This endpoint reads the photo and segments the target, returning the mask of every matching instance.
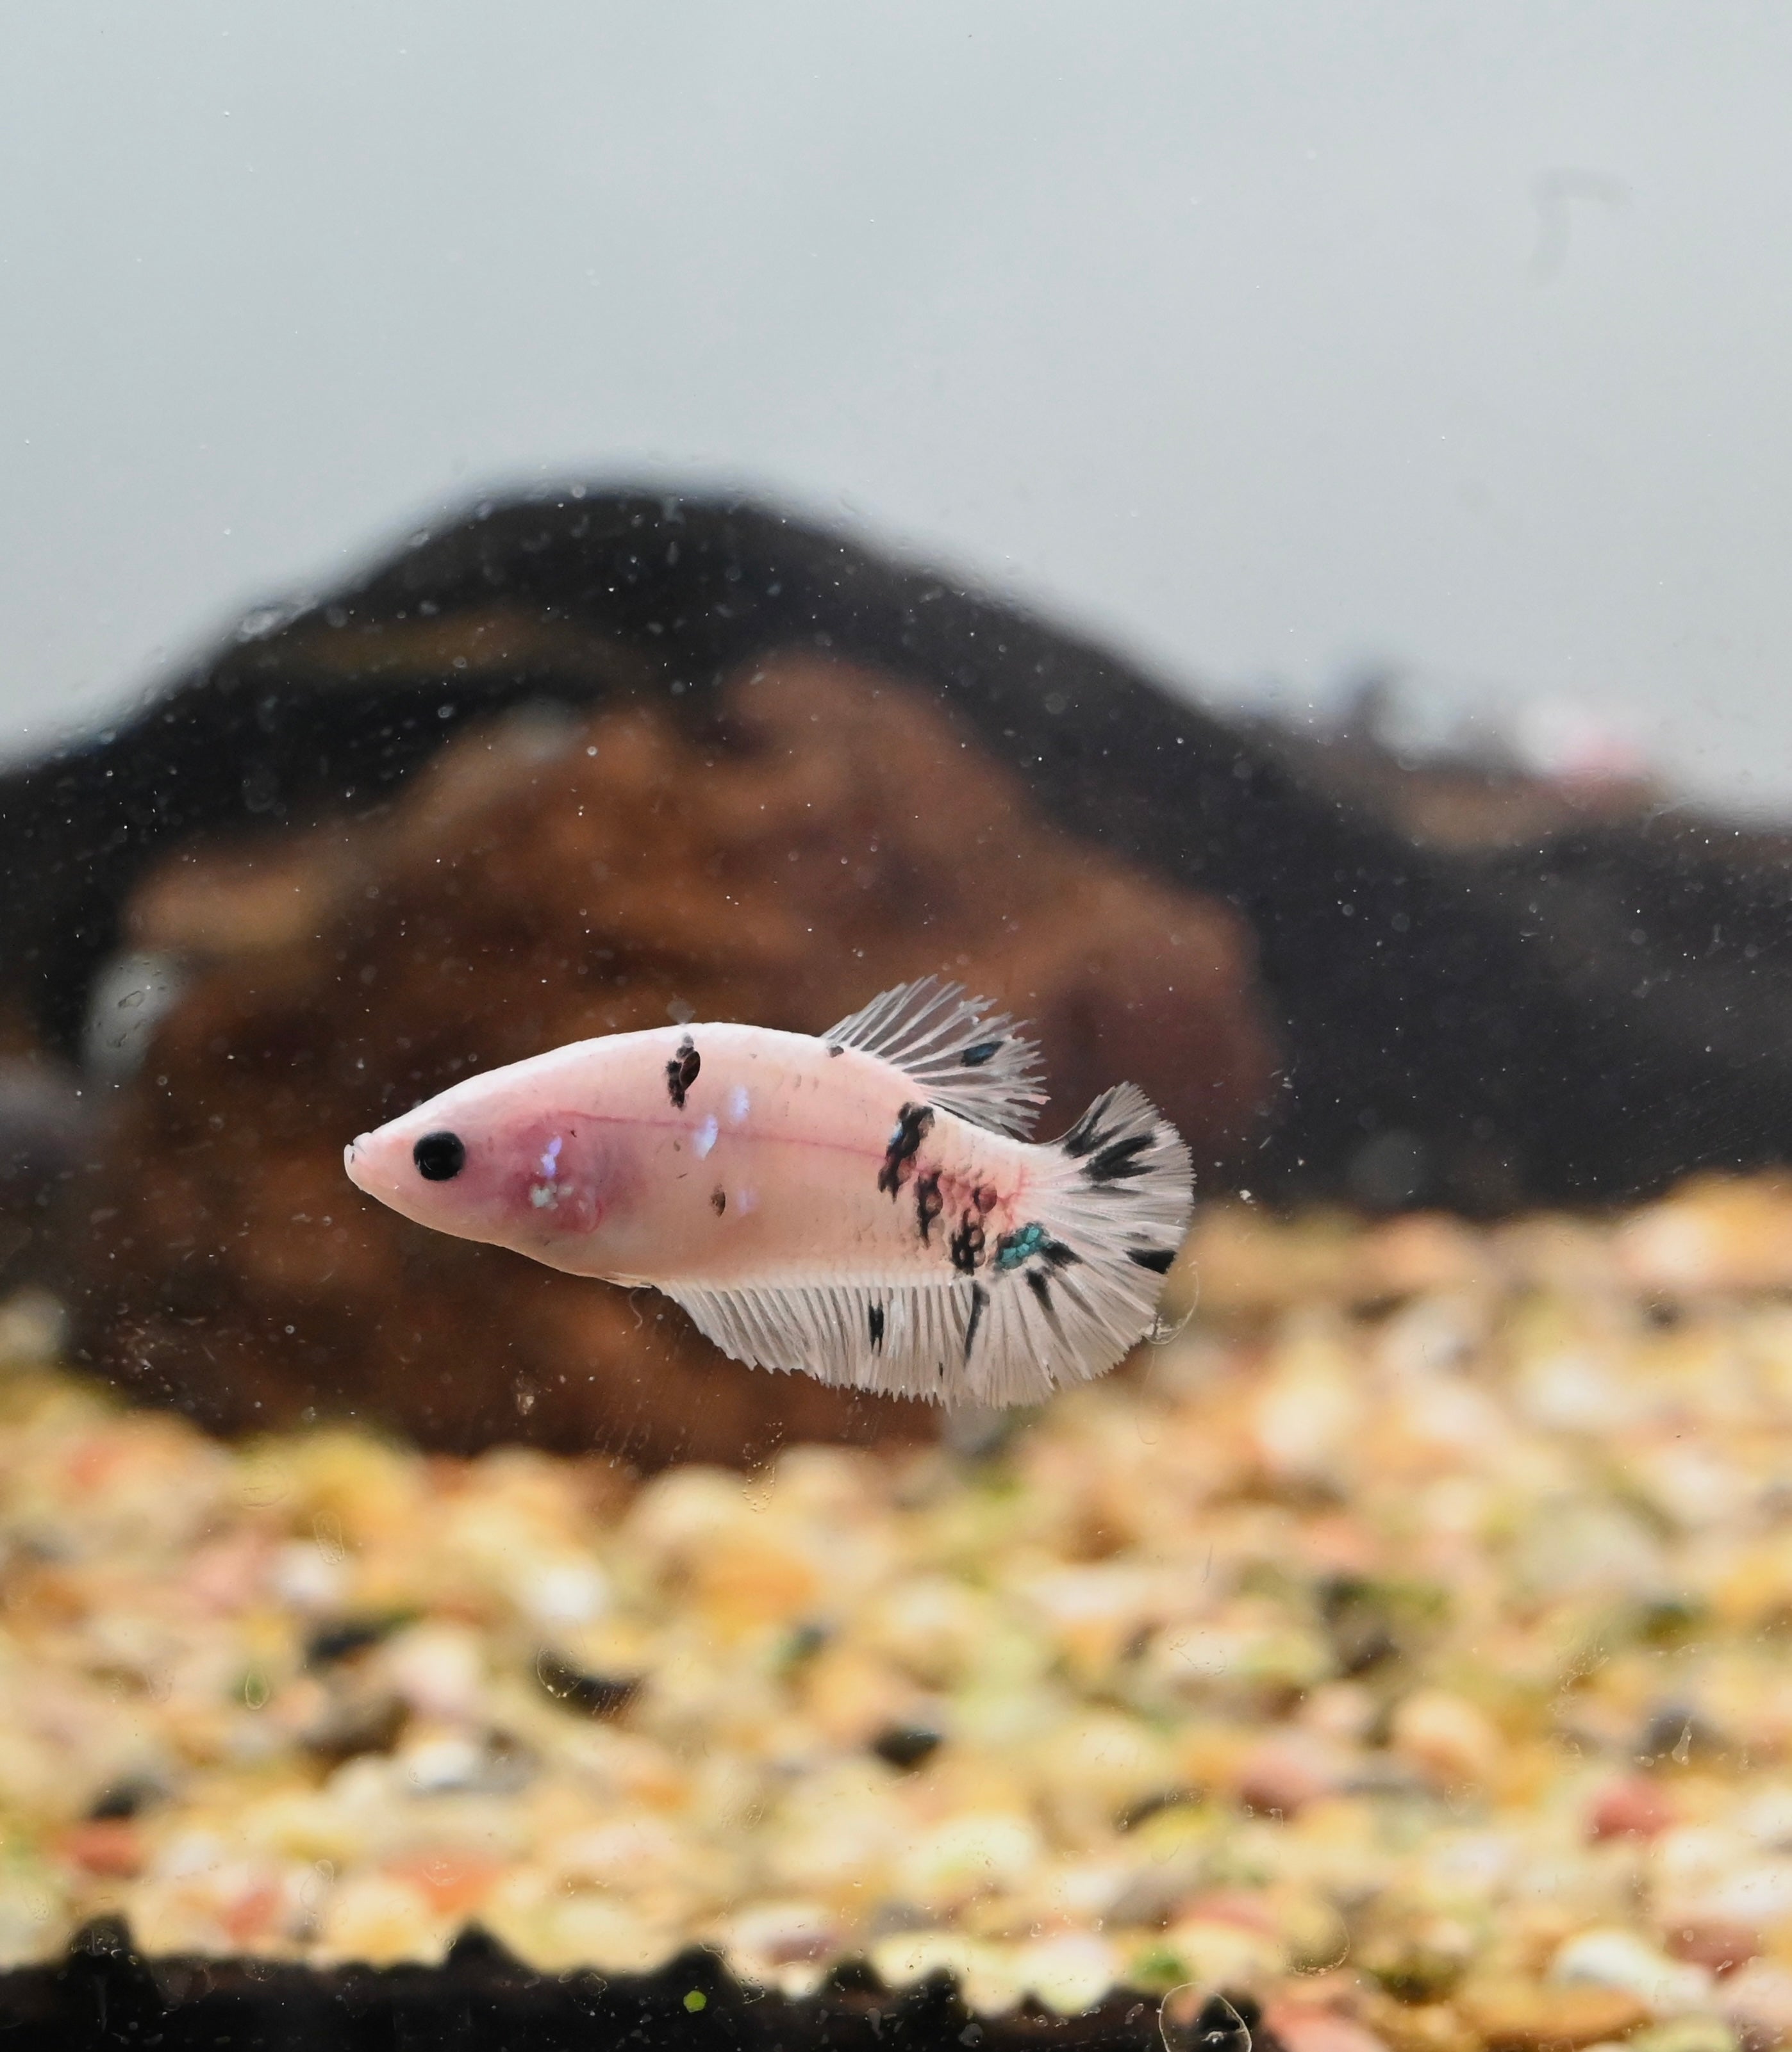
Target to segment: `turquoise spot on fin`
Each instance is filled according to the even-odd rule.
[[[1044,1226],[1032,1221],[998,1240],[995,1263],[999,1271],[1010,1271],[1021,1266],[1045,1245],[1048,1236]]]

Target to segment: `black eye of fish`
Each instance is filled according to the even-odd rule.
[[[452,1131],[442,1130],[425,1134],[416,1142],[413,1150],[413,1159],[421,1175],[426,1180],[438,1182],[453,1179],[464,1166],[466,1157],[466,1147],[459,1136]]]

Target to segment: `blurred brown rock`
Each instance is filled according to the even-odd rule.
[[[455,1448],[504,1437],[610,1448],[636,1459],[755,1458],[786,1435],[849,1439],[931,1431],[930,1415],[724,1362],[663,1298],[558,1275],[511,1255],[432,1236],[360,1198],[341,1174],[343,1141],[467,1074],[576,1039],[691,1016],[818,1032],[884,987],[935,970],[959,979],[1033,1021],[1045,1046],[1059,1126],[1112,1081],[1139,1081],[1182,1126],[1202,1168],[1235,1157],[1267,1098],[1275,1064],[1246,929],[1228,908],[1071,838],[1045,820],[1015,774],[957,732],[936,702],[878,672],[794,653],[735,675],[700,726],[640,699],[589,716],[521,712],[461,737],[379,816],[252,844],[190,844],[147,877],[129,910],[131,944],[183,965],[184,985],[127,1083],[85,1203],[77,1318],[85,1353],[125,1384],[233,1430],[352,1411]]]
[[[688,738],[717,732],[730,684],[801,649],[900,678],[1024,786],[1043,819],[1174,887],[1222,899],[1248,923],[1281,1060],[1273,1118],[1236,1167],[1254,1194],[1281,1204],[1343,1197],[1377,1212],[1452,1208],[1483,1216],[1660,1193],[1700,1167],[1727,1173],[1792,1161],[1792,1043],[1782,1030],[1792,983],[1792,836],[1670,804],[1596,736],[1539,776],[1516,741],[1405,753],[1398,702],[1373,681],[1324,735],[1218,710],[1092,640],[951,577],[749,499],[574,482],[484,497],[352,568],[328,591],[253,609],[119,722],[0,769],[0,960],[29,1049],[111,1075],[142,1041],[154,985],[125,1019],[128,911],[155,869],[230,836],[266,844],[390,804],[449,746],[507,711],[551,706],[575,719],[628,703],[657,704]]]

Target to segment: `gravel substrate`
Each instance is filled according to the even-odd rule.
[[[471,1923],[539,1974],[649,1975],[699,1944],[745,1983],[801,2002],[857,1960],[896,1992],[949,1968],[973,2015],[1111,2013],[1121,1990],[1186,2021],[1216,1987],[1254,1995],[1288,2052],[1460,2052],[1626,2042],[1641,2052],[1733,2052],[1792,2040],[1792,1190],[1713,1181],[1619,1219],[1533,1218],[1481,1232],[1442,1219],[1269,1220],[1247,1206],[1210,1211],[1176,1279],[1199,1313],[1137,1371],[920,1455],[796,1447],[757,1477],[687,1466],[639,1483],[614,1467],[507,1450],[457,1463],[335,1428],[231,1448],[167,1415],[122,1411],[50,1365],[52,1321],[31,1302],[1,1311],[0,1965],[55,1962],[92,1918],[123,1917],[145,1956],[260,1959],[327,1969],[437,1964]]]

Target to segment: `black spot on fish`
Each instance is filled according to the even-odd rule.
[[[1161,1275],[1167,1273],[1175,1258],[1175,1250],[1165,1248],[1154,1249],[1129,1249],[1129,1258],[1135,1264]]]
[[[948,1245],[952,1265],[962,1273],[974,1274],[982,1261],[986,1237],[981,1220],[974,1211],[967,1208]]]
[[[681,1110],[684,1107],[687,1093],[699,1075],[702,1061],[690,1036],[687,1035],[680,1042],[674,1056],[666,1063],[665,1071],[669,1095],[674,1109]]]
[[[711,1207],[719,1216],[725,1212],[727,1202],[726,1193],[723,1188],[718,1185],[712,1190],[710,1199]]]
[[[910,1102],[902,1105],[878,1176],[878,1190],[894,1196],[912,1165],[921,1143],[934,1123],[934,1113],[926,1104]]]
[[[1083,1259],[1075,1250],[1066,1243],[1049,1239],[1039,1249],[1040,1258],[1055,1272],[1080,1263]]]
[[[840,1056],[845,1051],[843,1048],[838,1045],[830,1044],[828,1048],[828,1055],[830,1059]]]
[[[870,1348],[874,1353],[881,1353],[885,1329],[885,1310],[884,1306],[874,1304],[868,1307],[868,1325]]]
[[[915,1185],[918,1229],[923,1245],[931,1244],[931,1228],[943,1210],[943,1200],[939,1192],[939,1176],[936,1172],[918,1175]]]
[[[962,1066],[974,1067],[983,1066],[991,1060],[1003,1045],[1002,1040],[996,1039],[976,1044],[963,1051],[959,1058]]]
[[[1154,1144],[1155,1132],[1149,1132],[1115,1141],[1106,1145],[1088,1162],[1084,1173],[1089,1181],[1100,1185],[1135,1177],[1147,1173],[1147,1165],[1137,1158]]]
[[[971,1291],[971,1308],[966,1329],[964,1345],[964,1353],[967,1361],[970,1359],[982,1315],[989,1301],[987,1290],[980,1284],[974,1284]]]

